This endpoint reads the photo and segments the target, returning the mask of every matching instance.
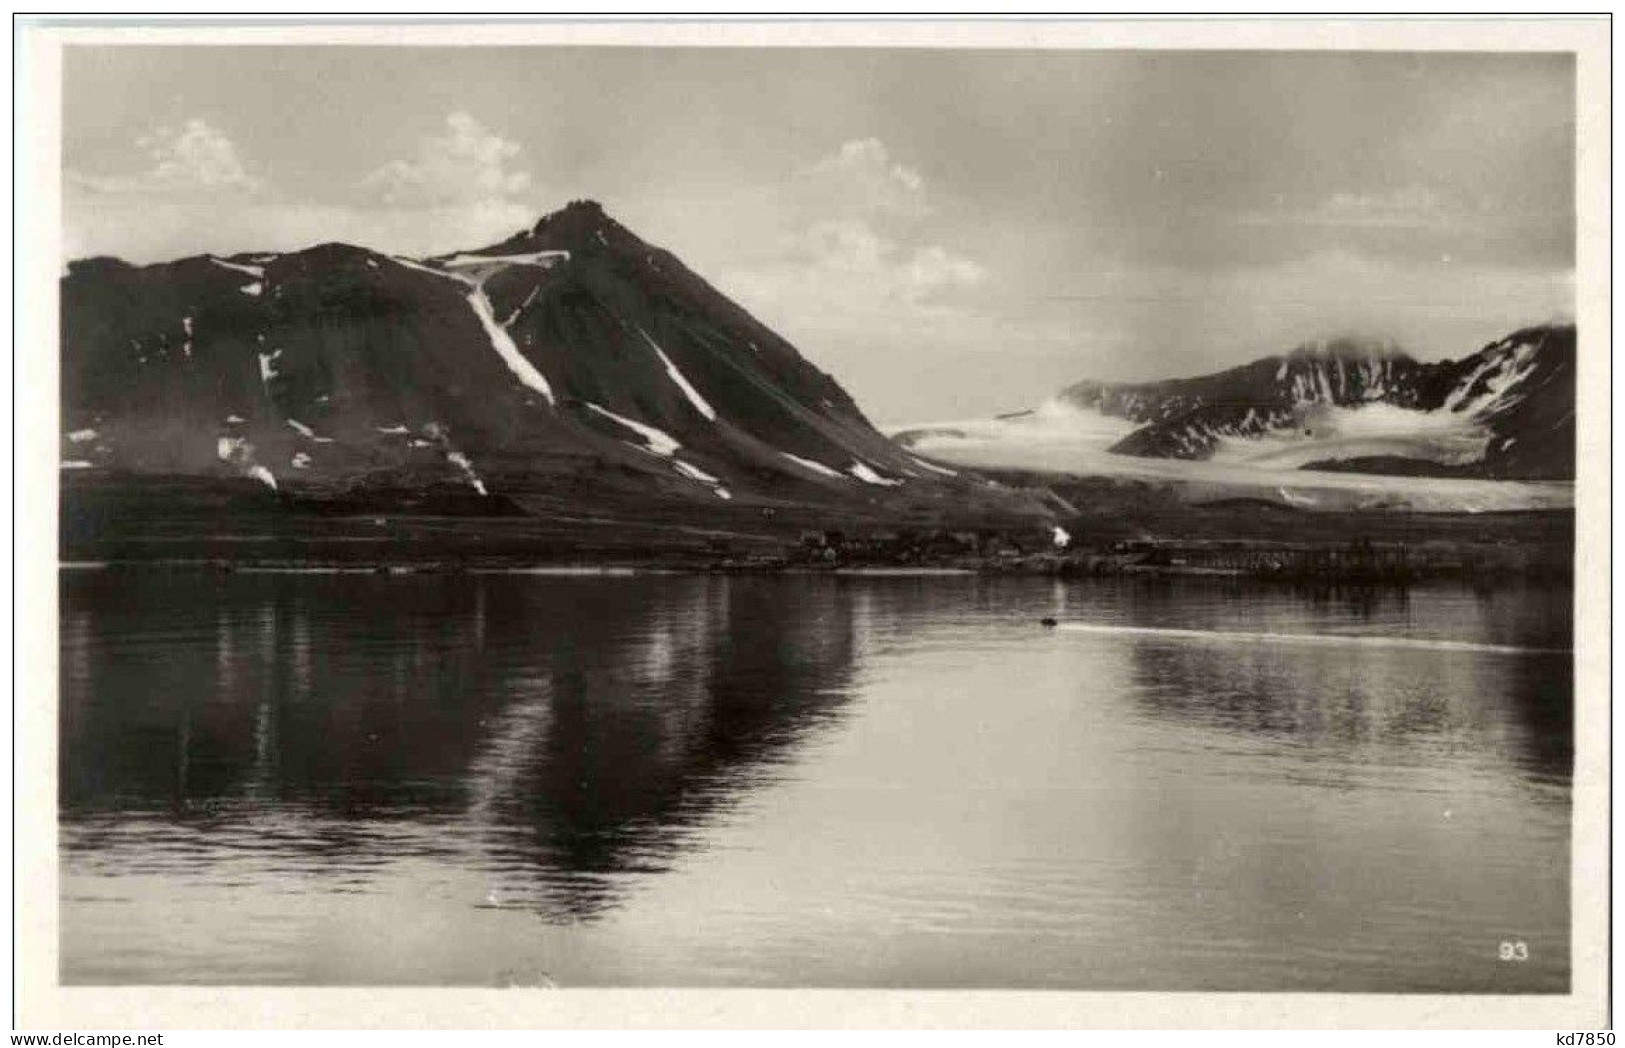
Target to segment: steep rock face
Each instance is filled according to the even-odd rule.
[[[1528,479],[1572,478],[1574,469],[1575,329],[1571,325],[1524,328],[1462,360],[1421,363],[1389,346],[1343,341],[1298,349],[1285,357],[1270,357],[1218,373],[1193,378],[1134,384],[1078,383],[1059,394],[1064,403],[1141,424],[1110,450],[1129,456],[1208,459],[1229,442],[1293,435],[1314,439],[1317,428],[1360,417],[1335,411],[1383,404],[1409,414],[1389,415],[1385,441],[1403,448],[1406,424],[1433,438],[1434,451],[1415,458],[1454,473]],[[1405,465],[1409,456],[1402,451],[1381,457],[1328,458],[1311,464],[1318,468],[1409,472],[1421,467]]]
[[[863,502],[939,497],[971,482],[912,456],[875,430],[845,391],[784,341],[666,252],[645,243],[590,202],[577,202],[497,245],[417,261],[335,243],[293,253],[195,257],[143,268],[104,258],[72,263],[62,282],[64,469],[250,476],[269,486],[333,492],[373,488],[455,488],[480,495],[584,489],[607,484],[682,498],[728,501],[741,495]]]

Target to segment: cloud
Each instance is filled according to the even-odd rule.
[[[841,219],[814,223],[800,234],[778,275],[786,289],[794,289],[797,298],[808,295],[833,295],[848,304],[876,308],[924,308],[952,291],[971,287],[983,281],[988,272],[976,261],[958,256],[938,245],[909,245],[882,235],[863,219]]]
[[[926,226],[931,213],[924,176],[894,157],[878,138],[850,139],[830,153],[793,171],[780,200],[780,234],[776,251],[727,275],[753,302],[789,319],[800,313],[825,312],[834,301],[852,318],[882,313],[912,316],[953,308],[953,294],[982,283],[989,275],[985,266],[934,241]]]
[[[66,173],[70,186],[90,193],[144,197],[193,198],[200,194],[207,196],[255,195],[265,188],[263,180],[250,174],[230,137],[200,118],[192,118],[178,128],[160,127],[136,140],[136,146],[147,155],[151,167],[134,174],[96,176],[70,171]]]
[[[987,266],[944,242],[945,225],[935,217],[926,176],[893,156],[882,141],[852,139],[816,161],[793,170],[768,209],[766,223],[777,230],[754,255],[741,253],[717,267],[717,282],[729,294],[864,396],[866,406],[886,416],[908,417],[917,411],[906,406],[922,392],[916,377],[924,352],[933,360],[964,360],[996,340],[1008,350],[1015,337],[990,322],[983,298],[993,275]],[[989,408],[1011,402],[1000,377],[986,381]]]
[[[378,202],[391,207],[439,207],[510,202],[531,189],[531,174],[510,167],[521,152],[521,147],[486,128],[468,113],[458,111],[446,117],[447,133],[422,139],[413,159],[392,161],[377,168],[362,180],[362,188]]]
[[[986,268],[973,260],[954,255],[937,244],[915,250],[907,266],[908,286],[925,294],[944,287],[967,287],[981,283],[987,276]]]
[[[536,220],[538,209],[530,200],[535,185],[531,173],[518,166],[523,147],[488,128],[467,112],[459,111],[446,116],[444,133],[423,138],[411,158],[384,163],[363,178],[359,186],[367,207],[374,211],[363,221],[369,245],[397,252],[432,253],[452,247],[468,247],[503,237]]]
[[[836,150],[797,172],[793,180],[793,190],[801,207],[814,216],[887,215],[918,219],[931,211],[924,191],[924,180],[917,171],[892,158],[886,146],[876,138],[848,140]]]
[[[135,142],[151,159],[151,167],[136,174],[96,178],[68,172],[64,238],[67,257],[112,251],[135,262],[159,261],[207,250],[222,253],[250,250],[293,250],[336,239],[394,253],[429,254],[492,242],[532,223],[538,214],[525,199],[534,185],[530,173],[518,166],[520,148],[463,111],[447,116],[443,132],[423,137],[410,157],[383,163],[350,187],[350,201],[293,200],[247,169],[231,139],[201,119],[188,120],[178,129],[159,128]]]

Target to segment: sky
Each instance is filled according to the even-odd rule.
[[[208,251],[287,250],[338,239],[393,252],[427,254],[490,244],[575,198],[594,198],[634,233],[673,252],[834,375],[875,421],[895,423],[974,417],[1031,407],[1078,379],[1140,380],[1198,374],[1338,335],[1392,339],[1420,358],[1462,357],[1520,325],[1573,316],[1575,248],[1575,67],[1569,54],[1073,51],[621,47],[75,46],[66,49],[63,90],[63,236],[68,258],[105,253],[144,263]]]

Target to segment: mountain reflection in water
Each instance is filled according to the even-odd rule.
[[[854,649],[852,608],[832,590],[806,593],[787,607],[771,583],[718,576],[628,580],[423,577],[232,575],[220,580],[154,575],[131,587],[110,573],[78,578],[66,611],[61,796],[65,820],[98,826],[98,813],[146,811],[194,828],[215,830],[271,809],[297,813],[303,826],[279,839],[338,865],[377,860],[378,837],[348,832],[356,822],[458,821],[457,837],[477,836],[485,859],[510,877],[501,894],[556,919],[585,919],[615,901],[614,886],[596,875],[659,871],[682,846],[689,831],[751,785],[767,780],[799,739],[839,715]],[[190,633],[208,624],[211,644]],[[90,631],[102,631],[103,644],[86,644]]]
[[[1571,659],[1530,651],[1571,646],[1567,589],[1309,592],[1215,581],[669,576],[597,577],[228,573],[149,568],[62,574],[60,749],[62,977],[66,983],[983,987],[1555,993],[1568,985],[1568,837],[1573,735]],[[1440,639],[1441,650],[1246,640],[1278,634]],[[1529,943],[1528,963],[1499,964],[1495,947],[1507,936]],[[1097,632],[1040,629],[1041,615]]]

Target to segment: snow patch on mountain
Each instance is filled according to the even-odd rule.
[[[721,482],[717,478],[682,460],[673,459],[673,467],[684,475],[701,483],[713,486]]]
[[[781,455],[803,467],[834,479],[846,480],[845,476],[838,471],[821,463],[786,452],[780,451]]]
[[[527,296],[510,314],[506,319],[502,321],[502,326],[506,328],[511,326],[518,318],[537,298],[542,286],[538,284],[530,290]]]
[[[888,487],[902,486],[903,481],[894,478],[884,477],[871,468],[868,464],[861,462],[854,462],[847,470],[856,478],[872,485]]]
[[[671,457],[681,446],[678,442],[659,429],[619,415],[591,402],[584,402],[589,409],[637,433],[647,441],[647,450],[664,457]]]
[[[242,475],[259,481],[274,491],[278,489],[276,478],[269,469],[256,461],[254,445],[245,438],[236,436],[220,436],[217,441],[217,458],[222,462],[237,468]]]
[[[561,262],[568,262],[571,256],[569,250],[553,250],[501,255],[491,255],[475,253],[460,253],[444,260],[442,264],[452,268],[472,268],[488,266],[529,265],[548,269]]]
[[[264,278],[264,271],[263,266],[237,263],[218,258],[210,255],[208,260],[217,266],[245,274],[258,280]]]
[[[1313,462],[1385,456],[1419,459],[1453,465],[1468,464],[1482,459],[1492,433],[1472,417],[1443,410],[1425,411],[1379,402],[1347,406],[1318,405],[1300,410],[1292,428],[1271,428],[1233,433],[1215,431],[1210,459],[1220,462],[1246,462],[1263,468],[1296,469]]]
[[[334,438],[321,436],[315,433],[312,428],[297,420],[291,418],[286,420],[288,425],[303,436],[317,443],[325,444],[334,442]]]
[[[693,407],[709,420],[716,421],[717,413],[692,385],[655,341],[643,328],[639,327],[638,331],[660,359],[669,377],[680,389]]]
[[[474,287],[465,298],[485,331],[491,345],[512,373],[527,387],[541,394],[551,406],[555,404],[554,394],[548,381],[519,350],[506,328],[496,321],[490,301],[480,287]]]
[[[1525,342],[1517,345],[1508,352],[1504,351],[1488,355],[1471,373],[1461,380],[1446,399],[1443,411],[1482,415],[1510,405],[1502,402],[1534,371],[1539,348],[1538,344]]]
[[[956,471],[939,466],[923,460],[916,456],[910,456],[910,460],[920,467],[936,474],[953,477],[959,475]]]
[[[460,451],[453,450],[447,452],[446,457],[448,462],[460,470],[471,487],[481,496],[488,496],[488,491],[469,458]]]
[[[674,458],[671,463],[677,471],[686,477],[710,488],[716,497],[723,500],[730,500],[734,497],[729,490],[722,486],[718,478],[691,464]]]
[[[403,267],[421,272],[465,286],[473,286],[476,282],[459,273],[452,273],[399,255],[389,255],[389,259]]]

